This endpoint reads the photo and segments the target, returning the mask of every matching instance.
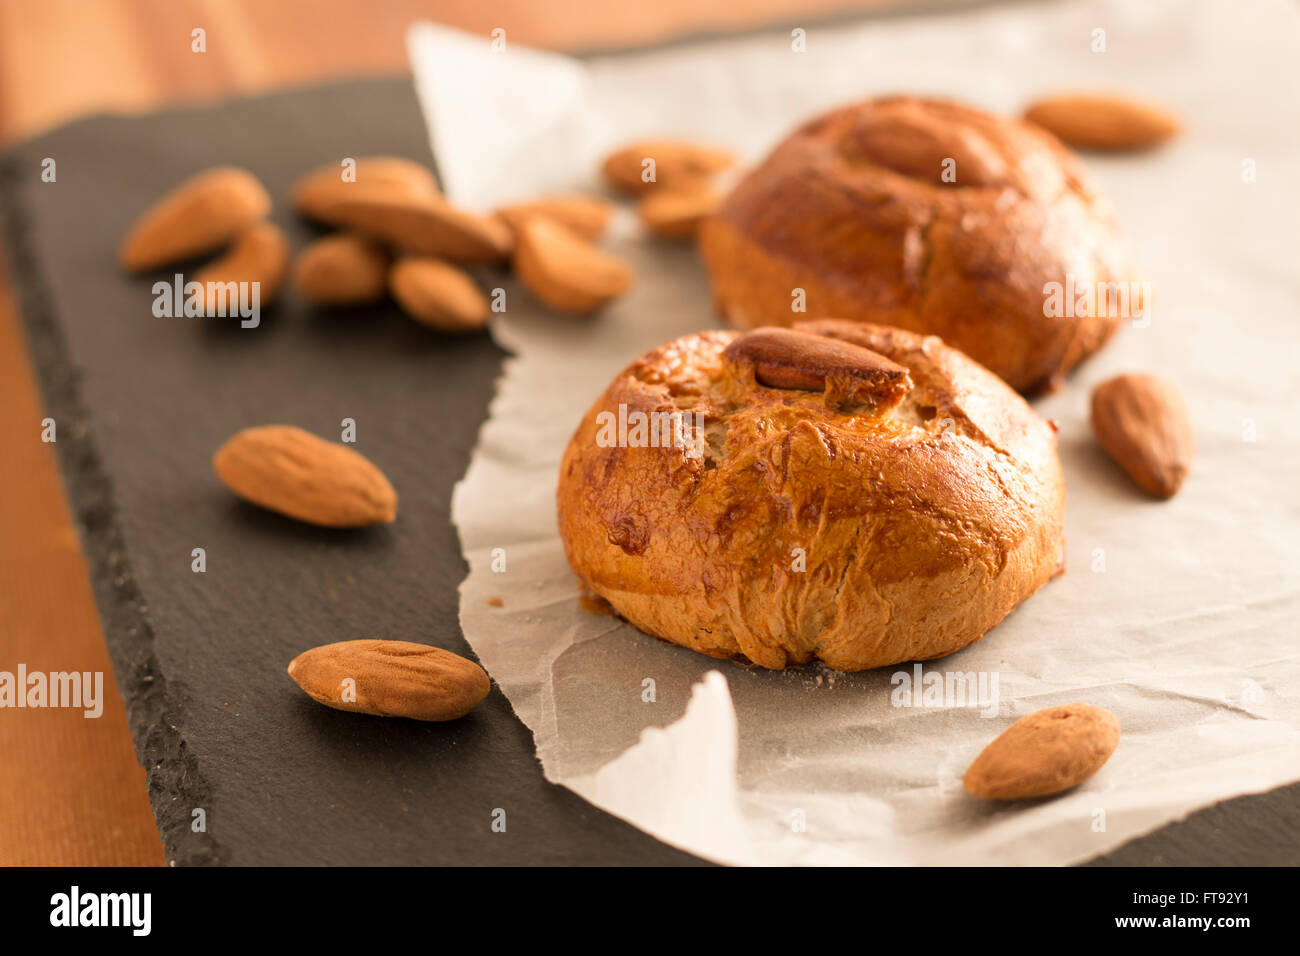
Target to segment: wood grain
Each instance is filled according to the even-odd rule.
[[[11,298],[0,275],[0,434],[5,448],[0,485],[0,668],[14,673],[21,662],[30,671],[100,671],[104,676],[104,710],[99,718],[86,718],[79,709],[7,709],[0,713],[0,753],[4,753],[5,773],[0,779],[0,865],[162,865],[163,852],[146,792],[143,768],[137,763],[122,701],[116,687],[78,540],[59,480],[52,444],[41,441],[43,415]]]

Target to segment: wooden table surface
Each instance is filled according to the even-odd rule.
[[[196,102],[343,77],[408,73],[403,35],[407,24],[421,17],[485,34],[503,27],[509,40],[563,50],[651,43],[683,34],[804,21],[844,11],[895,6],[888,0],[737,0],[722,5],[673,0],[644,3],[601,0],[67,0],[0,0],[0,146],[91,113],[149,110],[173,102]],[[0,271],[0,562],[0,670],[97,670],[106,673],[104,713],[96,720],[71,710],[6,710],[0,717],[0,752],[5,760],[0,782],[0,865],[163,865],[163,850],[112,673],[78,540],[51,447],[40,440],[42,405],[7,276]],[[191,52],[191,35],[196,27],[205,30],[206,53]]]

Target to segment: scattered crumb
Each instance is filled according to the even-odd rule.
[[[503,601],[500,597],[494,596],[487,599],[487,604],[491,606],[498,607],[503,607]]]

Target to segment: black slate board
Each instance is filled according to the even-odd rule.
[[[179,864],[424,864],[697,863],[544,780],[529,735],[498,691],[463,721],[436,726],[338,713],[310,702],[283,673],[288,660],[305,648],[330,641],[372,636],[425,642],[470,655],[457,623],[457,586],[466,571],[448,513],[451,488],[463,473],[503,355],[486,335],[456,340],[425,331],[386,306],[329,315],[312,312],[290,295],[264,314],[261,328],[151,315],[153,277],[128,279],[114,267],[115,244],[136,213],[163,190],[204,167],[228,162],[253,169],[278,200],[274,217],[299,248],[313,234],[283,203],[290,183],[303,170],[347,156],[393,154],[432,163],[412,88],[407,81],[356,82],[132,119],[97,117],[11,149],[0,164],[0,205],[22,309],[50,413],[59,423],[58,453],[91,570],[105,632],[169,858]],[[334,438],[345,416],[357,420],[358,449],[382,466],[400,492],[400,519],[393,527],[341,533],[312,529],[236,502],[210,472],[210,455],[230,434],[252,423],[288,422]],[[1300,786],[1212,807],[1095,862],[1124,864],[1293,863],[1297,857]],[[57,160],[57,183],[39,180],[44,157]],[[207,573],[190,571],[194,547],[207,549]],[[207,811],[207,832],[190,829],[195,807]],[[506,811],[506,833],[490,829],[495,809]]]

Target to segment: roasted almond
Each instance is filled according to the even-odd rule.
[[[488,694],[491,683],[482,668],[470,660],[439,648],[415,643],[369,639],[333,643],[313,648],[297,656],[287,667],[288,674],[311,698],[334,709],[383,716],[394,716],[427,721],[444,721],[459,718],[473,710]]]
[[[1020,719],[990,743],[973,762],[964,777],[964,786],[972,795],[993,800],[1009,800],[1047,796],[1068,790],[1092,776],[1110,757],[1119,742],[1120,726],[1114,715],[1105,709],[1078,703],[1038,710]]]
[[[292,189],[293,205],[300,214],[322,222],[337,224],[332,209],[338,201],[351,196],[351,191],[358,186],[385,194],[394,199],[423,196],[439,196],[440,192],[432,172],[417,162],[395,157],[369,157],[356,160],[355,168],[348,169],[339,164],[323,166],[301,177]],[[344,180],[345,173],[353,178]]]
[[[901,101],[880,106],[868,112],[841,144],[841,152],[850,158],[867,161],[911,178],[937,185],[944,184],[945,165],[950,159],[954,185],[977,187],[994,185],[1005,180],[1008,172],[1006,162],[990,142],[975,128],[943,120],[917,102]]]
[[[575,195],[546,197],[501,208],[498,213],[512,229],[518,229],[524,221],[537,216],[545,216],[563,225],[579,236],[591,240],[599,239],[606,230],[614,210],[613,204],[605,200],[593,197]]]
[[[1069,145],[1082,149],[1105,151],[1125,151],[1147,149],[1168,140],[1180,131],[1179,120],[1162,107],[1127,97],[1099,95],[1069,95],[1040,100],[1025,110],[1025,118],[1052,133]]]
[[[867,348],[837,339],[788,329],[764,327],[742,334],[732,341],[724,351],[724,357],[740,367],[752,367],[755,382],[769,388],[824,392],[837,404],[868,404],[880,413],[894,406],[913,388],[911,378],[906,368]]]
[[[654,189],[657,185],[666,189],[695,186],[735,163],[735,155],[723,150],[678,140],[647,140],[630,144],[608,155],[602,165],[605,176],[615,188],[632,195],[640,195]]]
[[[651,233],[661,238],[680,239],[693,237],[704,220],[715,213],[721,202],[721,196],[708,185],[674,190],[656,190],[637,203],[637,213],[641,221]]]
[[[329,306],[345,306],[371,302],[383,297],[386,289],[390,257],[384,248],[372,240],[352,234],[339,234],[321,238],[307,246],[299,255],[294,265],[294,284],[304,298],[315,304]]]
[[[1097,385],[1092,394],[1091,416],[1094,431],[1101,444],[1143,490],[1158,498],[1169,499],[1179,490],[1188,473],[1195,451],[1195,436],[1184,400],[1175,386],[1156,376],[1127,373]]]
[[[249,171],[234,167],[215,167],[183,182],[145,210],[124,237],[119,250],[119,259],[125,269],[135,272],[148,270],[216,251],[225,246],[248,227],[269,214],[272,200],[261,184]]]
[[[562,312],[586,313],[595,310],[630,289],[635,280],[632,270],[622,259],[591,244],[560,224],[545,217],[536,217],[524,222],[518,233],[513,267],[523,284],[545,305]]]
[[[470,276],[460,269],[436,259],[421,257],[404,257],[395,264],[389,275],[389,287],[393,296],[404,311],[421,323],[445,332],[471,332],[482,328],[487,324],[490,308],[488,300]]]
[[[260,222],[248,227],[236,237],[229,250],[195,274],[192,280],[204,286],[205,315],[236,315],[240,298],[239,284],[246,283],[257,286],[259,307],[266,307],[276,298],[288,268],[290,253],[288,241],[281,229],[269,222]]]
[[[485,217],[457,208],[439,196],[394,197],[385,190],[360,186],[332,205],[331,214],[336,223],[411,253],[436,257],[459,263],[488,263],[501,261],[508,257],[513,246],[513,238],[509,228],[501,219]]]
[[[227,441],[216,453],[212,462],[217,475],[231,491],[250,502],[298,520],[327,527],[356,527],[377,523],[390,523],[396,519],[397,496],[383,473],[364,456],[342,444],[330,442],[292,426],[272,425],[244,429]]]

